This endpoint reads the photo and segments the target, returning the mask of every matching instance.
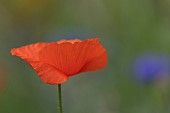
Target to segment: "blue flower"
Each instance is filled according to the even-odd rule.
[[[135,59],[133,66],[133,72],[136,79],[142,82],[153,82],[155,80],[159,80],[165,78],[169,73],[168,69],[169,67],[169,62],[166,56],[164,56],[160,54],[154,54],[148,53],[150,54],[143,54]]]

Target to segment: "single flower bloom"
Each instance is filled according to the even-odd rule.
[[[147,54],[143,54],[135,59],[133,66],[133,70],[135,77],[136,78],[140,81],[145,82],[153,82],[155,80],[160,80],[166,78],[169,73],[169,61],[166,56],[165,56],[158,54],[153,54],[149,53]]]
[[[50,43],[40,42],[33,44],[32,44],[18,48],[15,48],[11,50],[11,54],[19,57],[26,61],[37,73],[42,80],[48,84],[52,84],[53,85],[57,84],[61,84],[67,81],[69,77],[83,72],[94,71],[100,70],[107,66],[108,60],[107,54],[105,49],[99,42],[99,38],[91,38],[93,39],[83,40],[77,40],[79,39],[71,40],[62,40],[58,42],[54,42]]]

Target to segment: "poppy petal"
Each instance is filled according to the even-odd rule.
[[[69,77],[64,74],[56,69],[56,68],[48,64],[47,64],[40,62],[34,61],[36,62],[32,61],[34,62],[29,62],[30,64],[37,73],[39,76],[45,83],[53,85],[60,84],[61,84],[67,81]]]
[[[95,71],[100,70],[105,67],[106,67],[106,66],[108,62],[108,57],[105,49],[99,42],[99,38],[96,38],[88,40],[91,41],[92,45],[91,43],[87,51],[86,56],[87,54],[86,61],[86,62],[82,69],[81,68],[80,72]]]
[[[41,50],[39,54],[40,56],[39,55],[40,61],[41,61],[45,63],[49,64],[55,67],[59,70],[65,74],[69,76],[72,75],[73,75],[79,71],[79,66],[80,64],[78,59],[76,62],[76,57],[77,53],[76,50],[75,52],[76,48],[72,43],[68,42],[64,42],[59,44],[57,43],[51,43],[46,46],[46,47]]]
[[[28,59],[28,61],[33,60],[31,61],[36,61],[40,58],[38,58],[38,54],[41,49],[47,45],[47,43],[42,42],[38,42],[40,43],[32,44],[18,48],[15,48],[11,50],[11,54],[19,57],[27,61]]]
[[[11,50],[11,54],[19,57],[25,60],[37,73],[41,79],[45,82],[49,84],[60,84],[64,82],[68,79],[68,76],[64,75],[63,73],[59,71],[54,67],[50,65],[39,61],[39,56],[38,58],[39,51],[47,45],[47,43],[43,43],[41,42],[39,43],[33,44],[25,46],[19,48],[15,48]]]
[[[100,55],[101,56],[96,57],[88,62],[84,65],[80,72],[97,71],[98,70],[104,69],[102,68],[106,67],[108,61],[108,57],[106,53],[107,52],[105,52]]]
[[[73,44],[76,42],[82,42],[82,41],[78,39],[73,39],[75,40],[61,40],[57,42],[58,44],[66,42],[69,42]]]
[[[67,75],[70,76],[77,74],[81,72],[90,71],[94,71],[99,70],[105,67],[107,63],[107,57],[105,49],[99,43],[99,39],[97,38],[93,38],[91,39],[90,39],[82,41],[77,41],[73,43],[68,41],[67,41],[60,43],[51,43],[41,50],[39,54],[40,61],[51,65],[55,67],[62,72]]]

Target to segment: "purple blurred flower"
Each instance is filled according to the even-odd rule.
[[[138,81],[145,82],[153,82],[155,80],[160,80],[166,78],[166,77],[169,73],[169,62],[166,56],[165,56],[158,54],[153,54],[149,53],[151,54],[143,54],[135,59],[133,66],[133,72],[135,77]]]

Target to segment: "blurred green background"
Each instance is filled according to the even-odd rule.
[[[0,0],[0,113],[58,113],[58,107],[57,86],[53,86],[43,83],[32,68],[27,63],[20,59],[10,55],[10,48],[19,47],[28,44],[38,42],[48,42],[57,41],[63,39],[72,39],[76,38],[83,39],[87,39],[93,37],[101,37],[101,42],[107,50],[109,58],[109,64],[105,69],[98,72],[88,73],[83,73],[70,78],[68,82],[64,83],[62,86],[64,113],[170,113],[170,97],[169,72],[167,71],[167,77],[163,79],[148,83],[137,81],[134,77],[133,72],[132,63],[135,58],[141,54],[147,52],[152,52],[169,55],[170,51],[170,0]]]

